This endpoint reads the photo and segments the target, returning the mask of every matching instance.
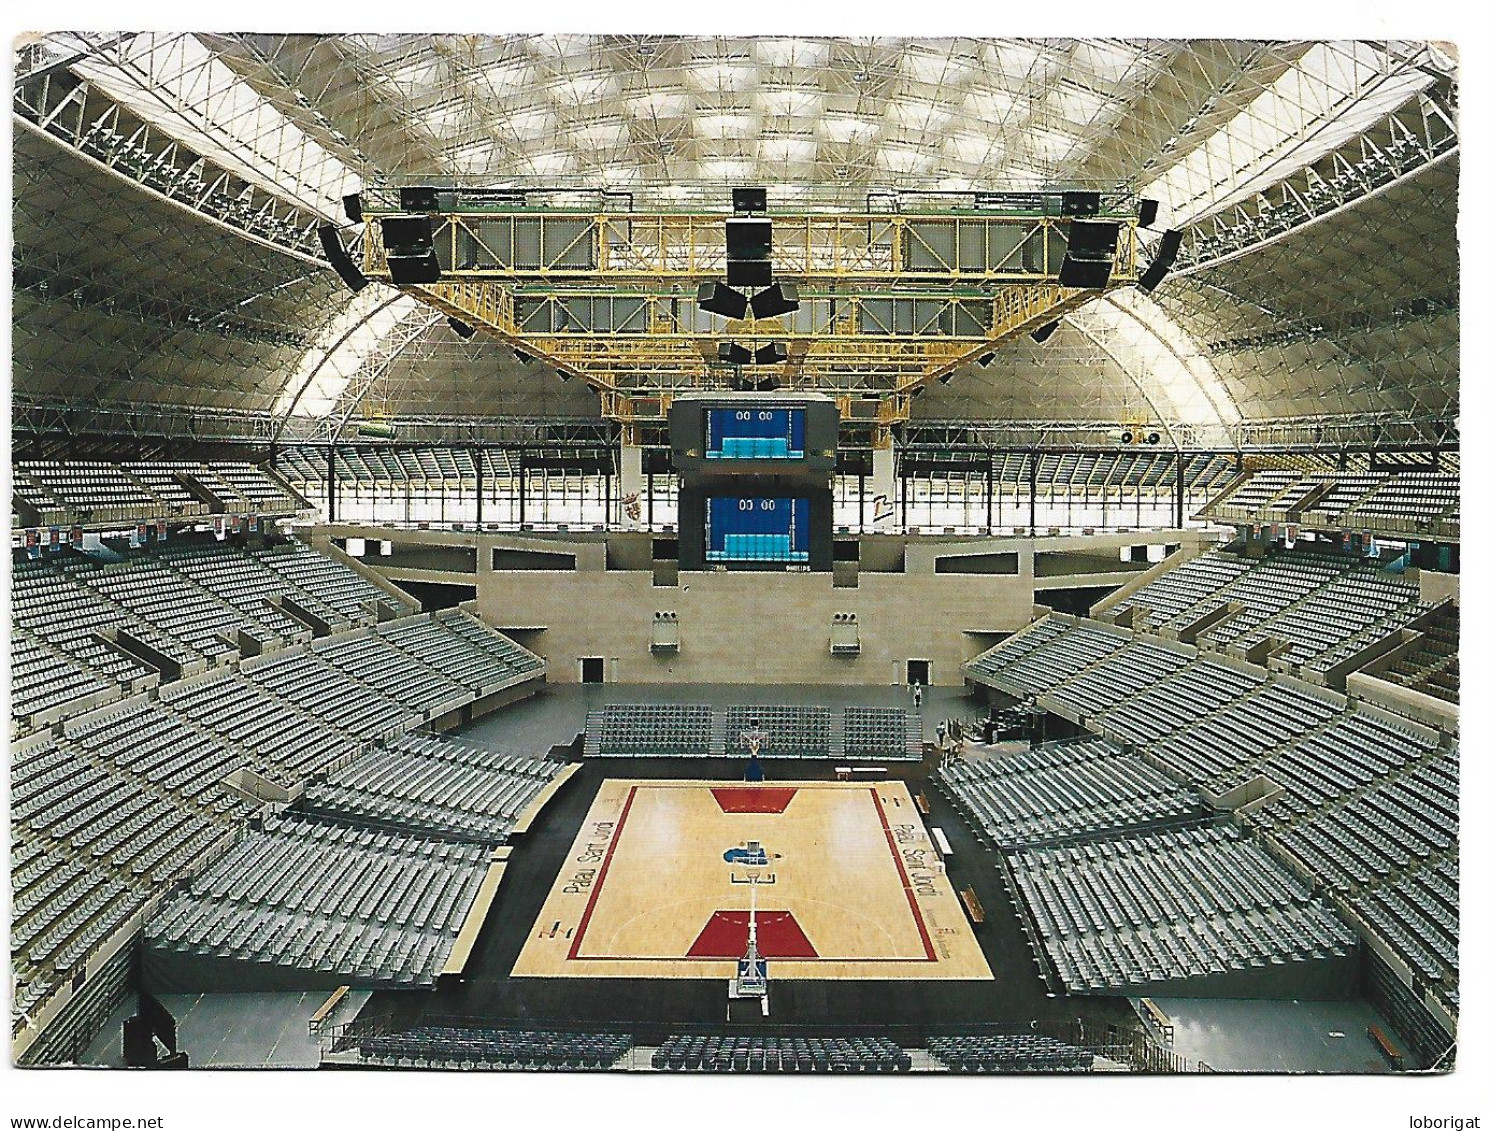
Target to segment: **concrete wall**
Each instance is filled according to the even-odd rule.
[[[605,657],[607,682],[895,684],[903,682],[905,659],[930,659],[933,683],[960,685],[959,665],[983,649],[962,630],[1013,631],[1029,621],[1034,598],[1028,577],[861,574],[857,589],[834,589],[829,573],[682,573],[678,587],[652,587],[650,576],[633,572],[545,573],[518,571],[485,573],[478,581],[478,615],[495,628],[545,626],[523,638],[526,645],[548,660],[551,683],[578,681],[580,657]],[[857,613],[862,653],[853,657],[832,657],[828,651],[832,617],[837,612]],[[654,655],[649,649],[655,611],[676,611],[681,643],[677,653]]]
[[[1460,575],[1426,570],[1420,570],[1419,581],[1422,602],[1431,605],[1449,596],[1458,604],[1460,588]]]
[[[1037,588],[1054,584],[1121,584],[1132,577],[1131,569],[1036,580],[1036,553],[1080,549],[1094,555],[1089,564],[1106,564],[1120,545],[1183,540],[1176,532],[1123,533],[1082,538],[863,538],[856,586],[835,588],[829,572],[681,572],[677,585],[654,585],[647,542],[635,535],[619,535],[610,548],[598,538],[440,531],[398,531],[395,541],[476,547],[477,614],[496,629],[513,631],[521,643],[549,661],[549,682],[578,682],[581,657],[603,657],[607,681],[663,683],[827,683],[888,686],[904,682],[906,660],[930,660],[933,684],[959,686],[961,664],[988,648],[991,633],[1010,633],[1030,622]],[[990,554],[1015,554],[1018,570],[1012,574],[938,573],[939,559]],[[494,550],[573,554],[574,569],[493,569]],[[861,650],[857,656],[832,656],[828,646],[835,613],[857,616]],[[677,612],[680,646],[676,652],[651,652],[654,612]],[[403,571],[411,579],[471,584],[470,573],[442,577],[435,571]],[[337,536],[378,537],[378,528],[342,526],[329,528]]]

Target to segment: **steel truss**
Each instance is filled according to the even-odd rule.
[[[1362,199],[1459,153],[1456,86],[1446,81],[1416,97],[1368,131],[1291,176],[1191,225],[1176,262],[1175,274],[1183,276],[1237,258],[1334,213],[1349,208]]]
[[[309,262],[324,263],[315,231],[317,218],[233,175],[150,124],[142,122],[93,85],[64,68],[53,68],[17,79],[12,106],[16,121],[39,129],[142,188],[190,209],[206,220],[233,228],[238,234],[269,244]]]
[[[440,281],[400,288],[430,305],[601,389],[603,411],[614,419],[661,418],[675,390],[774,383],[848,395],[866,392],[888,396],[873,411],[883,423],[908,417],[907,398],[930,382],[1089,301],[1103,291],[1062,286],[1055,279],[1065,254],[1066,228],[1057,218],[1038,215],[858,214],[772,215],[772,270],[801,284],[800,309],[779,317],[723,319],[697,307],[696,285],[726,274],[726,218],[718,213],[587,214],[485,206],[481,211],[443,214],[434,223],[434,239],[443,268]],[[1137,224],[1133,215],[1107,215],[1118,224],[1118,243],[1109,288],[1133,282],[1138,273]],[[757,347],[769,342],[781,343],[786,361],[775,365],[721,365],[719,348],[728,342]],[[392,281],[379,224],[369,223],[364,238],[364,272],[371,278]],[[374,194],[370,208],[388,208]]]

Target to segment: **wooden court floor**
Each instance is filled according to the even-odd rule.
[[[774,978],[849,979],[989,979],[993,976],[904,783],[796,782],[760,785],[726,782],[609,779],[602,784],[512,971],[514,977],[620,977],[722,979],[733,976],[746,941],[752,872],[764,881],[756,887],[759,946]],[[760,841],[761,857],[746,852],[750,841]]]

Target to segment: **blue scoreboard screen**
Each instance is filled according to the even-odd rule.
[[[707,415],[705,458],[716,460],[741,459],[805,459],[805,411],[800,408],[710,408]]]
[[[708,499],[705,539],[706,560],[718,562],[807,562],[809,558],[808,500],[789,498],[747,498],[727,496],[713,496]]]

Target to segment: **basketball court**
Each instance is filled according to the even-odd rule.
[[[512,971],[514,977],[617,977],[726,979],[736,975],[736,963],[745,953],[754,891],[759,955],[768,962],[772,979],[985,979],[994,978],[907,789],[899,782],[796,782],[779,784],[612,779],[603,782]]]

